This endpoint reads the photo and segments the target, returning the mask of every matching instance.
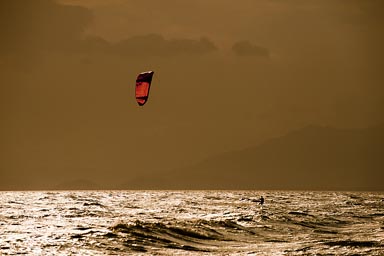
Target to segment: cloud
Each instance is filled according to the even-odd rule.
[[[0,51],[7,52],[29,51],[50,50],[67,50],[77,46],[78,42],[82,37],[85,29],[92,19],[92,15],[91,11],[83,7],[62,5],[50,0],[37,0],[33,1],[23,0],[2,0],[0,6],[0,34],[2,39],[0,43]]]
[[[218,49],[209,39],[203,37],[198,40],[188,39],[174,39],[166,40],[162,35],[156,34],[148,34],[146,35],[140,35],[131,37],[125,40],[123,40],[115,44],[113,50],[115,53],[132,56],[133,55],[167,56],[182,55],[197,55],[209,53]]]
[[[236,42],[232,47],[233,52],[239,56],[252,56],[265,57],[269,57],[270,55],[270,53],[268,49],[266,48],[254,45],[248,41],[238,41],[240,42]]]
[[[109,42],[102,38],[98,36],[85,36],[83,40],[79,41],[79,43],[75,49],[77,51],[81,53],[85,53],[89,54],[96,53],[106,53],[111,52],[111,45]]]
[[[161,34],[148,34],[133,36],[113,44],[99,36],[86,36],[85,31],[93,21],[93,16],[92,11],[84,7],[72,5],[65,5],[57,3],[51,0],[37,0],[33,1],[21,0],[5,0],[0,2],[0,34],[2,39],[0,42],[0,54],[14,55],[22,60],[26,55],[29,60],[43,52],[51,51],[62,52],[72,52],[88,54],[107,53],[111,53],[123,56],[164,56],[187,55],[199,55],[211,52],[217,49],[213,42],[204,37],[196,40],[180,38],[174,39],[165,39]]]

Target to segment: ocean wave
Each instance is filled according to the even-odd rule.
[[[343,255],[383,255],[383,220],[382,195],[373,193],[311,192],[291,192],[277,191],[273,192],[237,191],[102,191],[70,192],[65,191],[52,193],[47,192],[3,193],[0,197],[0,242],[0,254],[5,255],[27,254],[31,255],[40,249],[42,255],[185,255]],[[267,199],[266,204],[262,207],[250,199],[256,198],[258,194],[265,194]]]
[[[146,247],[169,248],[179,249],[191,251],[208,251],[209,241],[222,241],[229,240],[224,235],[208,225],[210,224],[205,221],[190,222],[166,224],[159,222],[154,223],[137,221],[131,224],[120,223],[112,227],[112,233],[105,234],[106,237],[111,238],[116,238],[120,240],[124,239],[124,245],[133,250],[143,251]],[[224,227],[233,227],[224,221],[223,223],[215,223],[219,226]]]
[[[374,241],[363,241],[345,240],[341,240],[339,241],[330,241],[324,242],[325,245],[332,246],[351,247],[380,247],[384,248],[384,247],[380,242]]]

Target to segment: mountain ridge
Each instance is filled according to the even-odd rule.
[[[233,151],[210,157],[196,164],[148,177],[142,177],[130,183],[126,183],[123,187],[138,188],[167,189],[265,189],[332,190],[384,190],[384,186],[380,182],[383,178],[384,163],[381,156],[384,145],[384,124],[362,129],[341,129],[324,126],[312,125],[290,132],[282,136],[270,139],[258,145],[241,150]]]

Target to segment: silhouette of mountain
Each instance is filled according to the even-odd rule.
[[[98,185],[88,180],[82,179],[75,179],[77,180],[72,180],[63,182],[59,184],[55,187],[55,189],[60,190],[93,190],[100,189],[102,188]]]
[[[384,190],[383,180],[384,176],[384,159],[383,155],[384,143],[384,126],[382,125],[359,130],[346,130],[312,125],[289,133],[283,136],[269,140],[260,145],[242,150],[230,152],[212,157],[194,165],[150,177],[145,177],[130,184],[130,188],[177,189],[295,189],[318,190]]]

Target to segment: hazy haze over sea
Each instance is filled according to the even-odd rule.
[[[31,255],[128,255],[132,254],[165,255],[221,255],[225,254],[238,255],[384,255],[384,193],[354,192],[265,191],[32,191],[23,192],[0,192],[0,255],[26,254]],[[262,194],[267,200],[262,208],[256,201]]]

